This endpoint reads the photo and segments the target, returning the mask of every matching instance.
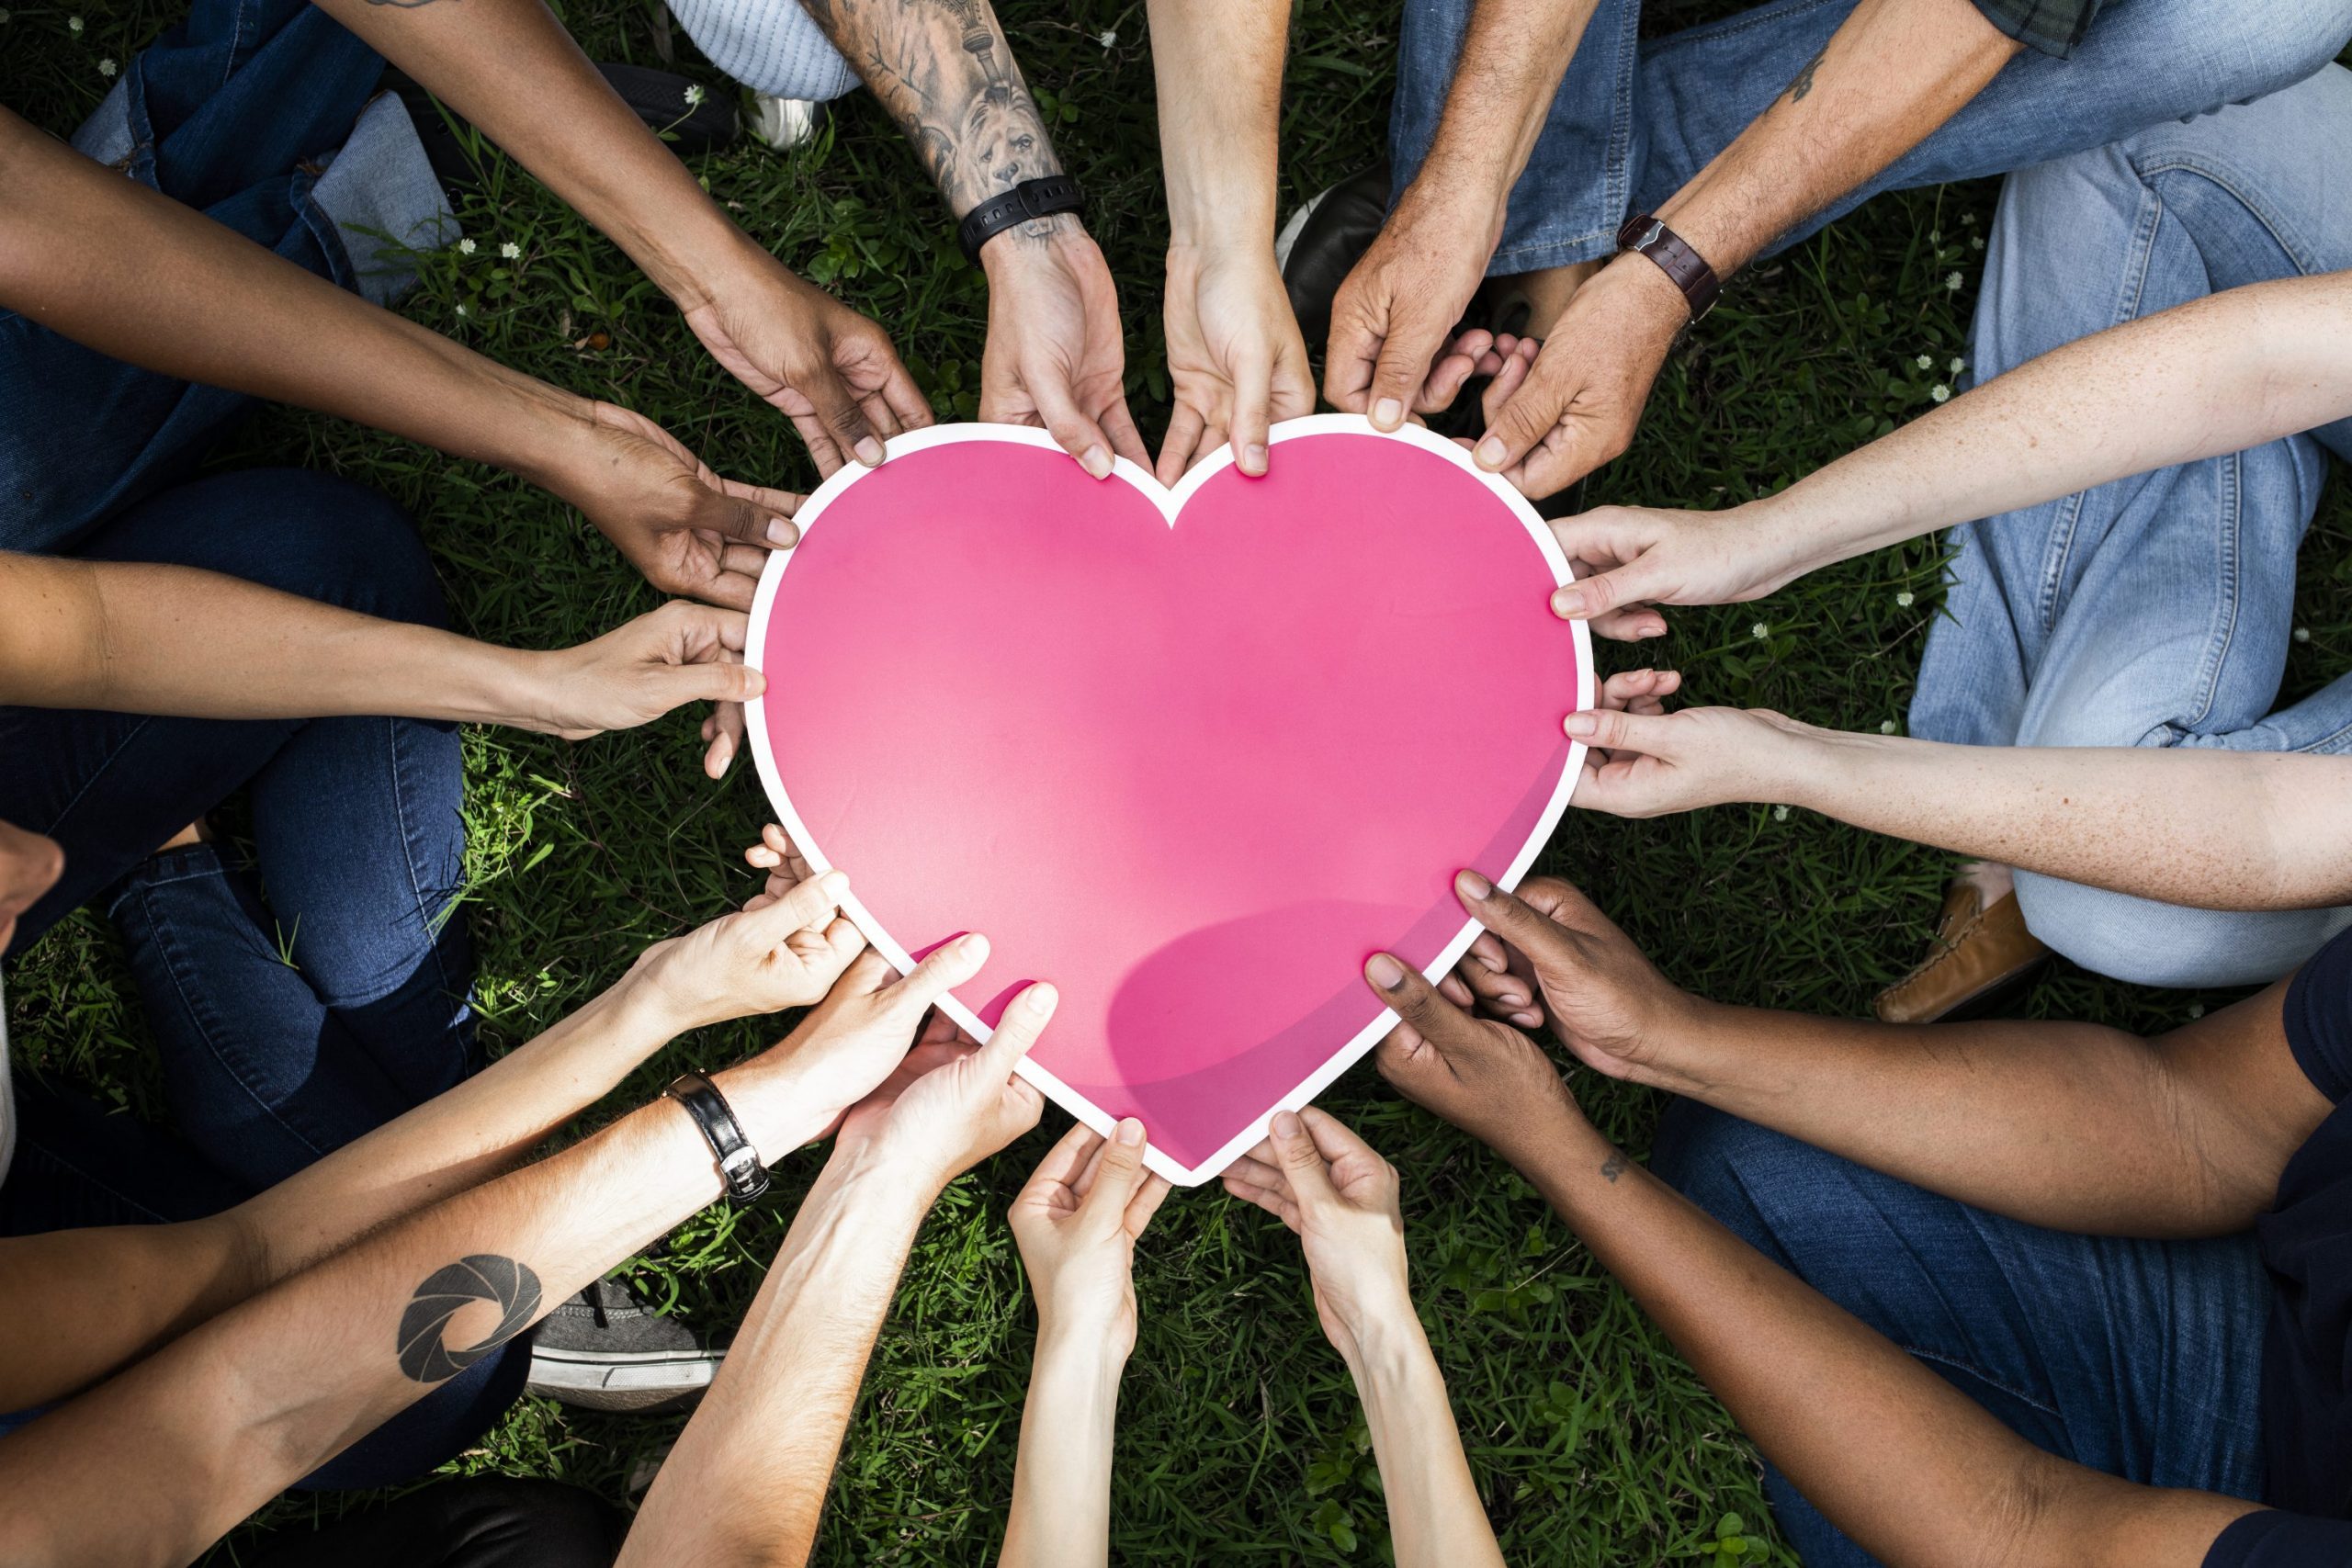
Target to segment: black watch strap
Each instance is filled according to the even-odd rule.
[[[1620,253],[1632,252],[1641,254],[1660,268],[1684,296],[1692,322],[1703,318],[1713,306],[1722,292],[1720,279],[1711,265],[1698,252],[1661,220],[1644,211],[1629,216],[1617,236]]]
[[[1079,183],[1069,175],[1057,174],[1024,181],[977,206],[959,221],[957,239],[967,259],[977,262],[981,246],[995,234],[1031,220],[1083,209],[1084,197]]]
[[[713,1083],[702,1075],[687,1071],[673,1081],[664,1092],[685,1107],[714,1151],[729,1196],[739,1202],[759,1197],[769,1188],[770,1178],[732,1111]]]

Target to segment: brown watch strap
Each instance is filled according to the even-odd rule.
[[[1721,292],[1721,282],[1710,264],[1664,222],[1645,211],[1630,216],[1617,234],[1620,254],[1630,251],[1643,254],[1659,267],[1684,296],[1693,322],[1703,317],[1715,303]]]

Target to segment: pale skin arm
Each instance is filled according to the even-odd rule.
[[[1777,495],[1714,513],[1605,507],[1554,525],[1583,580],[1555,593],[1555,611],[1572,617],[1600,616],[1623,605],[1734,603],[1758,598],[1821,566],[1936,530],[2030,506],[2160,468],[2239,451],[2352,415],[2352,273],[2337,273],[2234,288],[2073,342],[2008,371],[1896,431],[1829,464]]]
[[[529,651],[501,649],[433,627],[377,618],[223,575],[189,568],[0,554],[0,701],[21,705],[237,719],[378,715],[497,724],[578,739],[645,723],[688,701],[742,702],[763,690],[764,677],[740,662],[746,618],[740,613],[676,602],[571,650]]]
[[[872,1349],[920,1222],[948,1181],[1035,1125],[1044,1100],[1013,1069],[1049,1020],[1057,999],[1052,987],[1040,984],[1014,998],[985,1047],[938,1040],[918,1046],[872,1096],[851,1110],[825,1170],[795,1221],[712,1389],[673,1450],[637,1517],[620,1559],[621,1567],[796,1568],[813,1548],[838,1450]]]
[[[1472,14],[1451,88],[1423,167],[1396,199],[1389,220],[1335,296],[1323,393],[1337,408],[1367,414],[1377,428],[1395,430],[1410,412],[1433,412],[1451,404],[1486,345],[1484,339],[1446,354],[1447,337],[1467,308],[1502,233],[1510,193],[1532,154],[1549,108],[1595,7],[1591,0],[1479,0]]]
[[[1798,804],[1857,827],[2072,882],[2195,908],[2247,910],[2324,908],[2352,901],[2352,824],[2342,806],[2352,787],[2352,758],[2193,749],[1977,747],[1819,729],[1763,710],[1699,708],[1664,714],[1599,709],[1570,715],[1563,728],[1592,747],[1574,800],[1581,808],[1641,818],[1736,801]]]
[[[475,126],[609,237],[678,305],[696,335],[723,367],[790,418],[823,474],[851,460],[877,464],[887,437],[933,422],[930,410],[881,329],[786,270],[736,225],[599,74],[541,0],[317,0],[321,7]]]
[[[163,374],[323,412],[514,472],[579,507],[657,587],[747,610],[769,547],[794,544],[796,495],[719,479],[657,426],[627,410],[575,396],[502,367],[415,323],[369,304],[187,208],[93,162],[0,108],[0,175],[12,196],[0,216],[0,303],[91,349]]]
[[[801,1005],[819,999],[863,945],[854,927],[835,914],[845,879],[831,872],[752,912],[725,918],[649,951],[619,983],[551,1029],[458,1086],[231,1210],[184,1224],[71,1230],[0,1240],[0,1287],[19,1292],[20,1308],[0,1329],[0,1408],[23,1409],[67,1395],[391,1220],[415,1212],[499,1174],[563,1121],[605,1094],[674,1035],[721,1018]]]
[[[50,1500],[0,1517],[0,1560],[99,1568],[185,1563],[276,1493],[391,1416],[718,1196],[723,1187],[708,1145],[685,1109],[665,1097],[554,1156],[401,1220],[204,1324],[123,1372],[0,1441],[0,1480],[9,1495]],[[781,1046],[713,1078],[767,1163],[818,1136],[893,1069],[923,1011],[941,991],[977,974],[987,945],[968,936],[936,952],[902,982],[870,953],[854,961],[825,1002]],[[153,1482],[126,1491],[118,1479],[130,1473]]]
[[[1461,1444],[1447,1391],[1409,1295],[1396,1172],[1338,1120],[1310,1106],[1304,1113],[1278,1112],[1268,1139],[1225,1172],[1225,1190],[1273,1213],[1303,1239],[1324,1330],[1349,1365],[1363,1404],[1387,1506],[1397,1568],[1500,1568],[1503,1562]]]
[[[1861,0],[1815,61],[1722,152],[1656,211],[1725,278],[1781,234],[1867,181],[1941,125],[1980,91],[2022,47],[1996,29],[1970,0]],[[1684,299],[1651,260],[1628,254],[1608,264],[1578,290],[1533,359],[1506,355],[1485,399],[1489,428],[1473,451],[1480,467],[1504,475],[1530,495],[1548,495],[1623,452],[1630,443],[1665,355],[1689,317]]]
[[[1278,140],[1283,68],[1290,10],[1287,0],[1153,0],[1148,8],[1163,164],[1171,229],[1163,312],[1175,406],[1156,471],[1162,483],[1172,485],[1193,461],[1230,441],[1239,468],[1251,475],[1267,471],[1270,423],[1313,412],[1316,400],[1306,349],[1273,260]]]
[[[1379,1051],[1379,1069],[1401,1092],[1490,1144],[1519,1170],[1662,1329],[1758,1446],[1836,1526],[1878,1559],[1909,1568],[1970,1568],[1994,1561],[2018,1568],[2120,1568],[2145,1563],[2197,1568],[2222,1529],[2255,1505],[2210,1494],[2138,1486],[2043,1453],[1933,1371],[1756,1251],[1609,1145],[1582,1115],[1540,1048],[1516,1029],[1466,1016],[1413,976],[1387,980],[1372,967],[1374,987],[1404,1021]]]

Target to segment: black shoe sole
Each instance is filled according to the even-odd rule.
[[[689,77],[640,66],[606,62],[596,67],[627,105],[682,158],[727,148],[739,138],[741,127],[732,91],[706,89],[701,103],[690,106],[685,96],[696,84]],[[423,86],[395,69],[386,70],[381,87],[397,95],[406,107],[435,175],[452,199],[481,184],[481,172],[474,149],[475,138],[471,125],[438,103]]]

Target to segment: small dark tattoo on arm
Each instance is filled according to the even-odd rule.
[[[514,1338],[537,1320],[541,1299],[541,1286],[532,1269],[512,1258],[492,1255],[470,1255],[431,1274],[416,1290],[401,1318],[396,1353],[401,1371],[412,1380],[430,1385],[452,1377]],[[456,1314],[477,1300],[496,1303],[502,1314],[492,1331],[475,1346],[453,1348],[445,1342],[448,1322]]]
[[[1600,1174],[1607,1180],[1612,1183],[1616,1182],[1627,1168],[1627,1162],[1622,1152],[1611,1150],[1600,1168]]]
[[[1826,48],[1815,55],[1804,65],[1792,83],[1789,95],[1792,101],[1802,100],[1812,89],[1816,71],[1826,58]]]

